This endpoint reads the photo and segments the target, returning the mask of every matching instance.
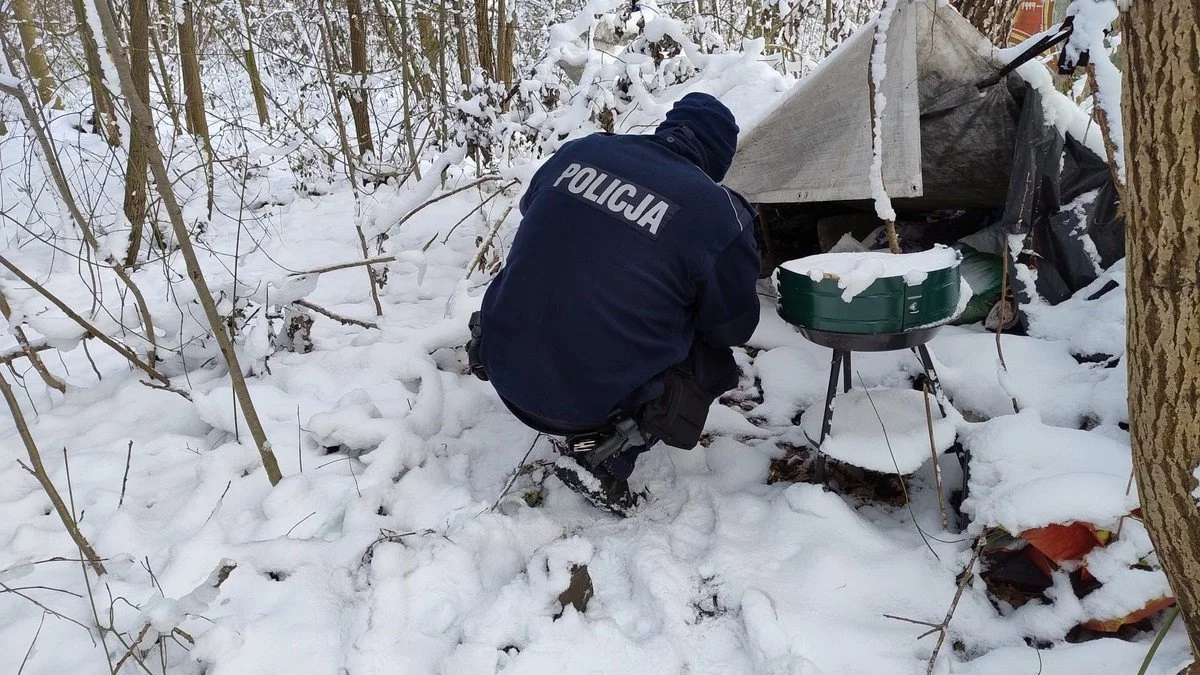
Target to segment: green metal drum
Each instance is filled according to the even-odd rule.
[[[888,276],[875,279],[869,286],[848,301],[843,300],[843,289],[839,288],[838,280],[826,277],[820,280],[780,267],[775,274],[779,293],[779,314],[785,321],[798,327],[827,332],[865,335],[894,334],[946,323],[955,317],[960,297],[960,272],[957,261],[952,266],[927,272],[923,281],[910,285],[903,276]]]

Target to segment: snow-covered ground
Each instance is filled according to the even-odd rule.
[[[135,636],[147,621],[166,631],[178,625],[197,641],[192,647],[178,634],[148,656],[147,668],[180,673],[431,673],[922,673],[936,637],[916,639],[927,628],[884,615],[937,623],[956,594],[956,576],[971,555],[971,537],[942,529],[928,463],[913,478],[911,509],[865,503],[810,484],[766,483],[769,462],[804,437],[791,419],[824,396],[828,356],[782,323],[765,297],[761,326],[740,360],[745,372],[739,398],[763,402],[714,411],[709,446],[686,451],[660,449],[645,456],[633,478],[654,496],[637,515],[621,521],[590,508],[551,477],[536,508],[522,500],[534,477],[525,474],[500,498],[518,465],[552,457],[552,446],[509,416],[487,385],[463,374],[466,317],[478,305],[486,278],[463,275],[487,226],[472,220],[424,256],[425,266],[392,262],[376,318],[361,267],[322,274],[308,300],[340,314],[378,323],[377,330],[316,318],[312,353],[277,352],[252,377],[252,393],[286,478],[271,489],[243,423],[235,422],[228,378],[197,363],[187,372],[193,400],[146,386],[102,345],[89,346],[103,380],[98,380],[79,347],[51,365],[73,385],[67,396],[47,393],[30,373],[26,412],[55,484],[70,494],[82,528],[106,562],[108,577],[85,585],[78,555],[36,481],[16,464],[24,451],[9,418],[0,422],[0,673],[107,673],[93,614]],[[1008,376],[997,376],[994,336],[973,328],[949,328],[931,344],[950,397],[974,422],[957,423],[980,459],[977,521],[1023,528],[1057,521],[1073,499],[1098,511],[1074,515],[1102,521],[1122,514],[1129,456],[1123,421],[1124,369],[1078,363],[1070,354],[1083,348],[1119,353],[1124,311],[1117,291],[1083,307],[1083,299],[1037,312],[1040,337],[1004,337]],[[1001,616],[975,580],[957,606],[937,673],[1135,673],[1151,638],[1064,644],[1065,631],[1097,610],[1066,591],[1054,605],[1032,604]],[[242,281],[359,258],[349,191],[265,207],[244,228],[238,267]],[[390,234],[392,250],[418,250],[479,202],[469,191],[431,206]],[[909,353],[860,354],[855,378],[870,387],[905,386],[920,367]],[[588,566],[595,594],[584,613],[559,605],[573,565]],[[174,602],[199,587],[226,558],[238,564],[213,598],[198,606]],[[1172,673],[1190,657],[1179,627],[1170,633],[1150,673]],[[160,270],[144,269],[138,277],[155,306],[170,304]],[[212,250],[234,251],[238,228],[227,221],[204,236]],[[1136,557],[1147,543],[1138,523],[1127,520],[1120,558]],[[67,270],[73,262],[32,247],[24,261]],[[1038,490],[1019,462],[1037,466],[1054,487]],[[6,280],[27,311],[42,301]],[[210,255],[207,266],[217,279],[232,273]],[[1096,475],[1077,476],[1079,455]],[[1026,636],[1053,646],[1035,651]],[[487,213],[503,213],[505,196]],[[1012,397],[1026,409],[1014,418]],[[110,635],[109,653],[124,652]]]
[[[1103,586],[1078,599],[1065,570],[1056,570],[1047,598],[1015,608],[991,597],[976,574],[957,603],[933,672],[969,675],[1135,673],[1153,633],[1070,644],[1067,634],[1080,623],[1120,618],[1169,593],[1142,525],[1133,518],[1124,359],[1125,307],[1122,288],[1124,263],[1060,306],[1029,305],[1030,335],[1001,337],[1007,371],[998,365],[996,338],[978,326],[945,328],[929,346],[953,406],[935,428],[939,450],[954,437],[973,453],[967,532],[944,528],[928,452],[923,397],[910,387],[921,366],[908,351],[854,355],[854,391],[838,402],[829,451],[871,468],[914,467],[905,507],[788,480],[768,483],[772,462],[803,445],[826,393],[830,352],[807,342],[776,315],[771,283],[762,283],[762,322],[738,360],[744,375],[737,391],[712,410],[703,446],[689,451],[660,448],[644,456],[632,480],[652,497],[635,515],[622,521],[592,508],[538,468],[554,456],[551,444],[513,419],[487,384],[465,374],[466,318],[477,308],[490,275],[467,271],[494,230],[500,258],[516,230],[519,184],[496,196],[499,185],[528,178],[536,164],[519,162],[500,179],[456,193],[396,224],[425,200],[476,181],[460,150],[425,165],[425,181],[360,188],[358,204],[349,185],[287,166],[294,147],[256,147],[235,129],[218,132],[218,150],[235,158],[217,172],[213,216],[207,219],[204,178],[185,139],[175,139],[172,168],[189,223],[207,221],[195,237],[208,283],[239,328],[239,353],[284,479],[271,487],[177,253],[142,264],[134,274],[156,321],[164,374],[189,397],[145,385],[143,376],[6,271],[0,277],[15,320],[0,323],[0,355],[15,347],[15,324],[63,349],[43,352],[49,368],[70,385],[66,396],[45,387],[23,357],[8,370],[46,467],[109,572],[100,580],[88,572],[40,484],[20,466],[27,452],[9,415],[0,415],[0,673],[120,673],[487,675],[491,673],[847,675],[924,673],[938,635],[920,638],[950,610],[977,534],[994,527],[1013,532],[1083,520],[1119,536],[1086,554],[1087,569]],[[670,21],[654,19],[645,32],[683,41],[687,63],[597,57],[586,21],[560,29],[554,55],[592,75],[565,107],[518,122],[543,129],[548,147],[594,128],[595,107],[613,98],[600,84],[641,67],[617,129],[646,131],[686,89],[721,96],[747,128],[792,81],[761,61],[761,40],[732,53],[702,54]],[[111,274],[79,263],[80,246],[22,137],[12,133],[0,142],[0,253],[98,325],[141,353],[133,304]],[[124,249],[120,218],[122,157],[76,129],[79,116],[64,112],[52,124],[68,174],[112,250]],[[313,314],[312,351],[279,351],[280,312],[298,297],[373,328]],[[362,259],[357,223],[391,255],[377,315],[363,266],[297,277],[288,274]],[[1168,633],[1148,673],[1172,675],[1191,659],[1181,624]],[[583,612],[558,601],[579,565],[586,565],[595,594]],[[948,492],[962,477],[948,454],[939,463]],[[147,653],[121,659],[137,635]],[[597,0],[589,8],[610,11],[617,0]]]

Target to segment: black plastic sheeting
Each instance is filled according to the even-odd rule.
[[[962,238],[963,242],[983,252],[1000,255],[1006,235],[1025,234],[1024,250],[1016,259],[1036,271],[1036,292],[1051,304],[1058,304],[1095,280],[1102,271],[1124,256],[1125,224],[1118,207],[1119,197],[1107,161],[1068,134],[1064,136],[1046,121],[1040,93],[1027,85],[1017,130],[1007,201],[999,219],[978,232]],[[1018,300],[1027,301],[1029,291],[1013,274],[1014,289],[1018,291]]]
[[[922,163],[926,193],[923,197],[894,200],[904,250],[921,250],[935,244],[962,242],[984,253],[1001,256],[1009,235],[1025,235],[1022,250],[1014,259],[1036,271],[1035,292],[1051,305],[1062,302],[1096,279],[1102,271],[1124,256],[1125,223],[1118,210],[1118,193],[1106,160],[1046,121],[1041,93],[1013,74],[982,93],[969,94],[964,87],[945,92],[928,85],[921,116]],[[854,214],[880,225],[869,202],[760,204],[759,237],[764,256],[764,277],[783,261],[819,252],[818,223]],[[1031,290],[1017,277],[1015,265],[1010,265],[1011,284],[1020,305],[1029,302]]]

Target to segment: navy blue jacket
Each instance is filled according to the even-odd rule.
[[[678,102],[654,135],[593,135],[565,144],[534,176],[519,204],[523,218],[504,267],[485,294],[482,307],[481,361],[498,394],[521,410],[566,427],[601,425],[614,409],[630,410],[662,393],[661,373],[687,359],[694,342],[725,351],[748,340],[760,318],[756,286],[760,264],[753,232],[754,208],[735,192],[719,184],[731,162],[738,130],[728,109],[709,95],[691,94]]]

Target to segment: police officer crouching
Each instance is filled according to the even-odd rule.
[[[692,93],[679,100],[652,135],[595,134],[567,143],[535,174],[520,201],[522,220],[504,267],[485,293],[481,311],[472,316],[469,352],[473,372],[491,382],[510,411],[527,426],[547,434],[566,437],[568,450],[557,460],[555,473],[564,483],[597,506],[624,516],[640,501],[627,485],[637,457],[659,441],[678,448],[692,448],[698,442],[712,401],[737,385],[738,371],[730,348],[748,341],[757,324],[759,258],[753,232],[754,209],[741,195],[719,184],[732,162],[739,129],[731,112],[712,95]]]

